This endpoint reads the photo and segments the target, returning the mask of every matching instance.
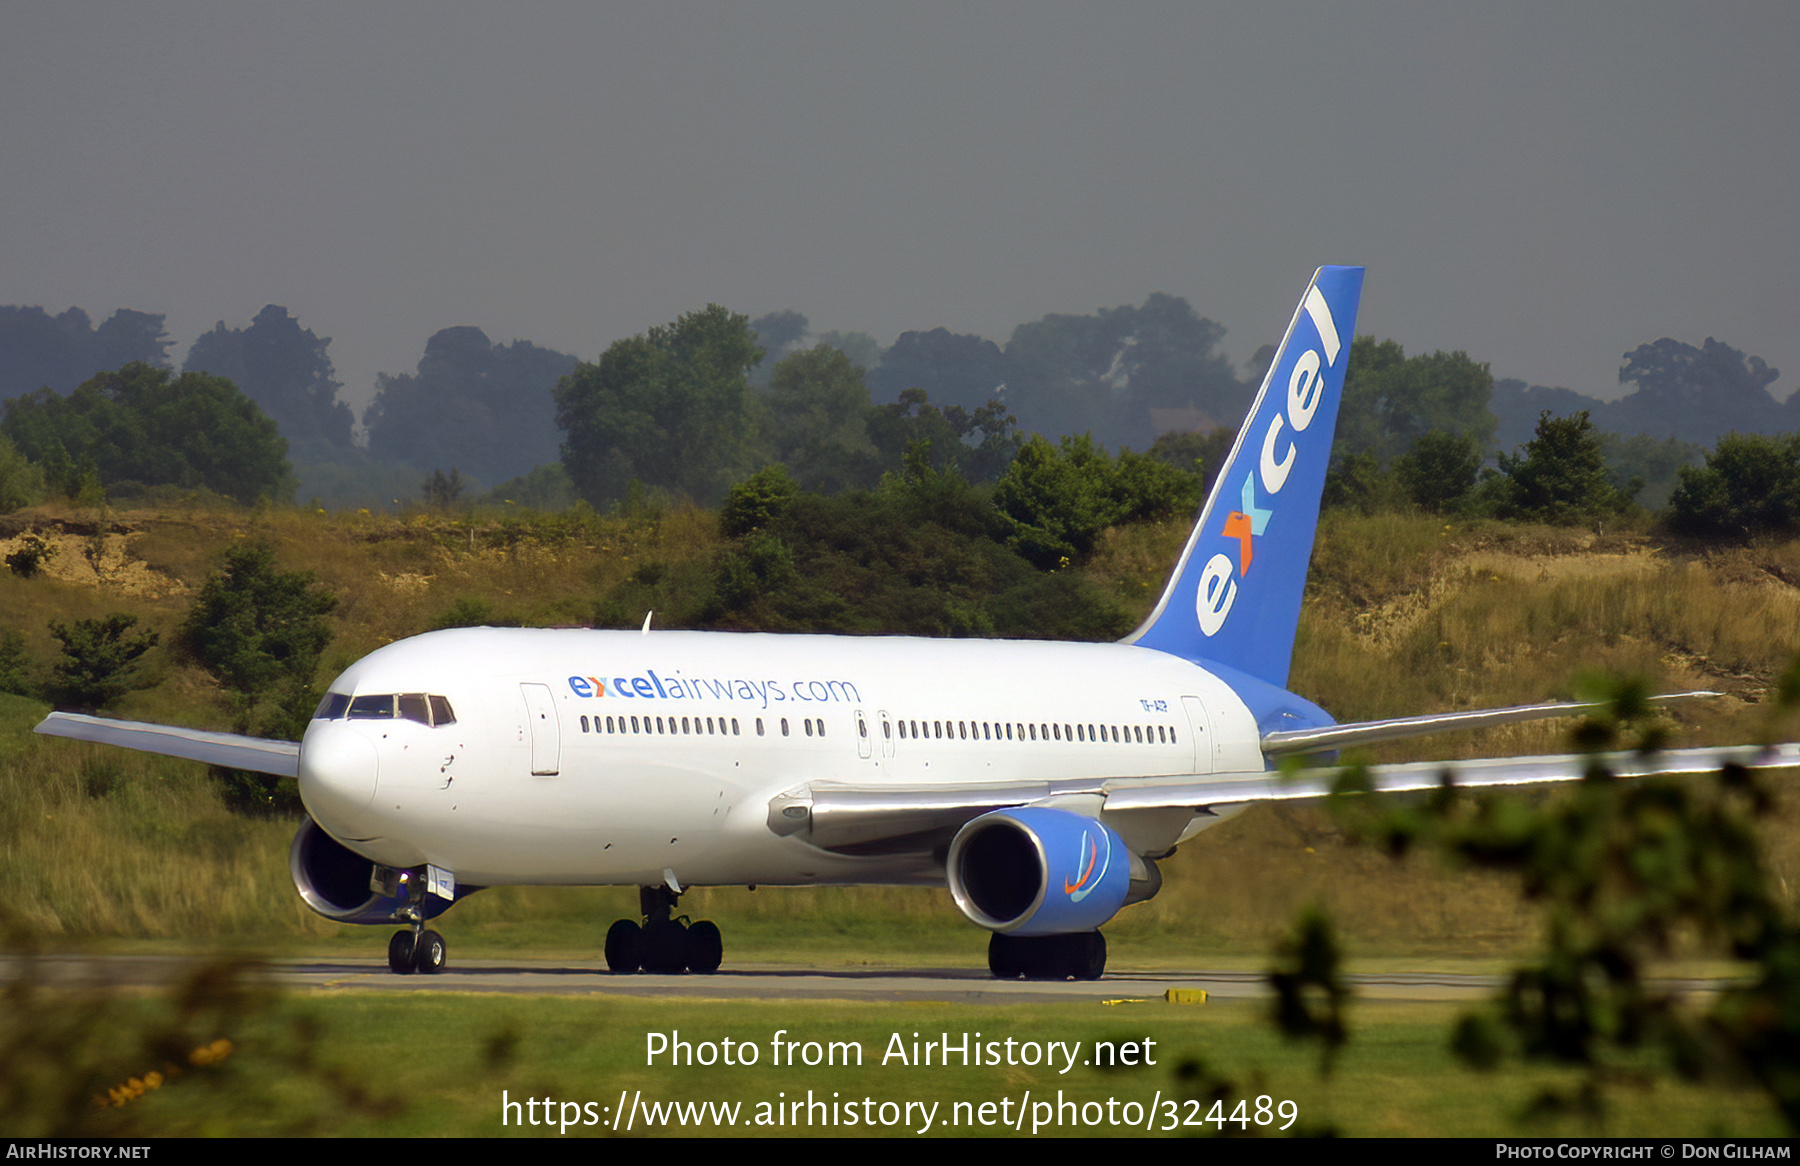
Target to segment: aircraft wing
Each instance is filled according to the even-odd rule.
[[[887,786],[815,782],[791,790],[770,801],[768,821],[775,833],[800,836],[822,848],[843,853],[874,854],[931,848],[978,815],[1000,808],[1085,798],[1106,811],[1189,809],[1197,814],[1256,801],[1321,798],[1333,791],[1343,771],[1340,767],[1320,767],[1280,773],[1072,779],[978,784]],[[1400,792],[1436,789],[1448,778],[1463,788],[1518,785],[1573,780],[1598,764],[1620,778],[1712,772],[1731,762],[1755,769],[1800,767],[1800,743],[1758,749],[1707,747],[1649,753],[1573,754],[1367,766],[1365,770],[1371,792]]]
[[[34,730],[42,734],[111,745],[232,768],[292,778],[297,776],[299,745],[294,742],[57,712],[52,712]]]
[[[1586,702],[1548,702],[1499,708],[1435,714],[1271,732],[1262,737],[1261,746],[1266,756],[1325,752],[1351,745],[1410,738],[1444,731],[1473,729],[1537,719],[1581,715],[1603,710],[1614,703],[1610,701]],[[1717,698],[1724,694],[1707,691],[1652,695],[1646,702],[1657,705],[1693,699]]]

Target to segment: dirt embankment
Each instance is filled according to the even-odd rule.
[[[138,525],[121,521],[38,517],[24,521],[16,518],[0,519],[0,559],[10,566],[21,553],[34,560],[36,572],[66,583],[102,588],[123,595],[157,598],[186,593],[190,588],[184,582],[156,569],[132,554],[131,543],[143,533]]]

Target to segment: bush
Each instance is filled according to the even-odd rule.
[[[1,427],[21,452],[47,470],[63,492],[81,495],[84,506],[93,491],[122,482],[210,489],[247,505],[292,496],[293,483],[284,440],[271,420],[228,380],[199,373],[176,374],[140,362],[98,374],[65,397],[47,389],[7,401]]]
[[[57,548],[45,541],[40,535],[33,533],[24,537],[19,548],[5,556],[5,563],[13,573],[23,578],[31,578],[38,574],[45,562],[54,557]]]
[[[284,682],[310,683],[321,654],[332,638],[332,630],[323,618],[336,608],[336,597],[316,586],[311,572],[280,572],[275,568],[273,547],[259,542],[228,549],[221,564],[204,585],[178,635],[182,648],[227,688],[254,701]]]
[[[1475,485],[1481,468],[1482,452],[1479,443],[1471,436],[1442,432],[1431,432],[1420,437],[1409,452],[1395,459],[1394,474],[1413,503],[1431,513],[1445,513],[1465,500]]]
[[[1533,439],[1523,447],[1523,456],[1500,455],[1500,471],[1511,480],[1510,496],[1506,508],[1512,517],[1568,525],[1595,521],[1622,512],[1630,503],[1612,484],[1605,460],[1600,434],[1594,429],[1586,410],[1564,418],[1555,418],[1546,409],[1540,416]]]
[[[239,700],[238,731],[285,740],[299,740],[317,700],[312,684],[319,660],[333,633],[325,618],[336,606],[337,598],[316,585],[311,572],[281,572],[275,569],[273,548],[259,542],[228,549],[218,570],[208,579],[178,634],[181,648]],[[300,809],[294,784],[270,775],[215,769],[230,805],[245,812],[286,813]]]
[[[1722,437],[1702,467],[1682,467],[1678,483],[1670,499],[1668,523],[1677,532],[1702,537],[1748,538],[1758,535],[1789,535],[1800,529],[1800,433],[1779,437],[1733,434]]]
[[[799,485],[783,465],[773,464],[760,470],[731,489],[720,511],[719,520],[721,533],[729,538],[743,536],[769,525],[784,513],[799,493]]]
[[[54,665],[50,689],[51,700],[60,706],[90,712],[100,710],[134,687],[132,674],[139,659],[159,641],[154,631],[133,637],[126,635],[139,623],[136,616],[116,612],[102,619],[79,619],[68,625],[51,620],[50,632],[63,646],[63,658]]]
[[[0,513],[9,513],[42,501],[45,493],[45,478],[41,468],[30,462],[4,434],[0,434]]]
[[[1183,471],[1156,457],[1126,451],[1115,461],[1087,435],[1063,438],[1059,448],[1038,435],[1025,444],[995,489],[994,504],[1011,528],[1010,545],[1022,556],[1048,570],[1090,555],[1106,528],[1127,522],[1190,512],[1198,506],[1202,481],[1199,474]]]
[[[26,646],[24,634],[16,629],[0,629],[0,691],[23,696],[37,696],[37,687],[32,677],[33,668]]]

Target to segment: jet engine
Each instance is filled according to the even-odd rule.
[[[398,913],[403,903],[400,893],[388,893],[375,887],[396,882],[395,873],[348,849],[308,818],[296,833],[290,849],[290,873],[303,900],[316,912],[337,922],[361,924],[384,924],[402,921]],[[424,892],[422,883],[408,880],[418,890],[409,890],[405,903],[419,908],[424,918],[436,917],[452,903]]]
[[[1034,936],[1095,930],[1127,903],[1131,890],[1132,856],[1120,836],[1098,820],[1054,808],[1024,807],[993,811],[969,821],[953,839],[946,859],[949,885],[959,909],[975,924],[999,933]]]

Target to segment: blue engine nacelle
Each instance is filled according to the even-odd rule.
[[[952,840],[947,859],[948,883],[959,909],[974,923],[993,931],[1022,937],[1094,930],[1111,918],[1126,902],[1130,889],[1130,853],[1120,836],[1098,820],[1054,808],[1026,807],[989,812],[967,823]]]
[[[371,888],[376,864],[341,845],[308,817],[297,832],[290,847],[290,873],[303,900],[316,912],[337,922],[360,924],[386,924],[400,921],[396,915],[402,904],[399,896],[385,894]],[[418,906],[424,918],[434,918],[452,905],[449,901],[424,893],[422,880],[411,880],[418,891],[408,896],[411,905]]]

